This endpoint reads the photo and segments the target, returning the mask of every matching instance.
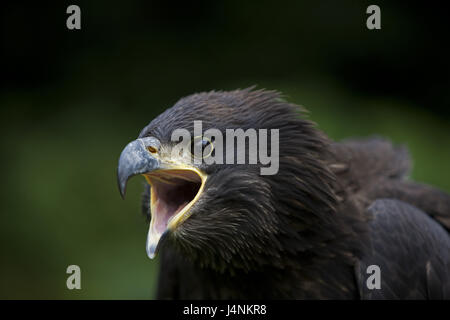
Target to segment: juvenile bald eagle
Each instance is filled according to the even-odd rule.
[[[160,264],[157,297],[173,299],[259,299],[435,299],[450,298],[450,196],[434,188],[408,180],[409,162],[407,151],[381,139],[354,140],[337,143],[331,141],[307,119],[298,106],[285,102],[277,92],[248,89],[228,92],[212,92],[195,94],[182,99],[155,119],[123,150],[118,167],[119,190],[124,197],[127,179],[138,174],[143,175],[148,183],[143,198],[143,211],[151,217],[147,246],[148,256],[160,255]],[[194,120],[201,120],[204,129],[279,129],[279,171],[273,175],[261,175],[260,164],[195,164],[182,154],[172,153],[175,143],[171,137],[174,130],[182,128],[192,132]],[[379,285],[372,276],[373,265],[379,269]],[[204,147],[214,142],[196,138]]]

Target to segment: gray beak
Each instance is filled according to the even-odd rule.
[[[160,143],[155,137],[147,137],[135,140],[129,143],[122,152],[119,161],[117,173],[119,190],[123,199],[125,197],[127,181],[133,176],[149,172],[159,168],[160,162],[152,156],[148,148],[152,147],[157,150],[159,149]]]

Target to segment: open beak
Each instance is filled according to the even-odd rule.
[[[144,176],[146,180],[150,185],[150,196],[151,220],[147,240],[146,249],[148,255],[152,260],[155,256],[162,236],[169,232],[174,230],[190,216],[190,209],[195,204],[202,193],[207,176],[203,172],[189,164],[185,164],[179,159],[162,159],[155,146],[159,142],[154,138],[151,137],[138,139],[129,143],[122,152],[119,160],[118,171],[118,180],[119,190],[122,196],[125,196],[127,181],[133,176],[140,174]]]

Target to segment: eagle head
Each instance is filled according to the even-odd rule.
[[[281,263],[283,255],[289,254],[289,242],[302,236],[302,231],[310,236],[319,232],[317,212],[331,211],[335,201],[331,185],[331,173],[321,161],[328,140],[316,130],[313,123],[301,117],[301,110],[298,106],[285,102],[278,92],[249,89],[226,92],[218,91],[195,94],[183,98],[149,123],[141,132],[138,138],[127,145],[120,156],[118,168],[118,181],[120,192],[124,196],[128,179],[136,175],[142,175],[147,183],[143,198],[145,213],[151,216],[146,246],[147,254],[151,258],[168,246],[175,248],[182,255],[200,264],[221,271],[232,269],[248,270],[271,264]],[[238,138],[231,136],[230,132],[245,134],[239,150]],[[297,245],[295,250],[307,250],[309,243]],[[269,164],[263,160],[270,156],[275,163]],[[201,133],[195,128],[200,124]],[[260,151],[266,147],[266,155]]]

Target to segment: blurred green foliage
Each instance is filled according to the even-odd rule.
[[[25,82],[11,82],[0,94],[3,161],[0,239],[3,248],[0,266],[0,299],[148,299],[154,296],[158,263],[147,258],[144,245],[148,228],[139,208],[143,179],[131,180],[125,202],[120,198],[117,188],[115,172],[120,151],[151,119],[185,95],[198,91],[241,88],[256,84],[260,87],[282,91],[287,100],[302,105],[310,111],[309,115],[332,139],[373,135],[385,136],[398,144],[407,144],[414,161],[412,178],[450,191],[450,147],[449,116],[424,104],[419,87],[403,88],[402,94],[383,90],[383,83],[378,83],[380,89],[358,88],[355,83],[368,81],[378,65],[370,65],[380,57],[382,65],[410,67],[411,61],[401,62],[407,51],[423,45],[409,41],[411,29],[428,35],[413,22],[415,14],[392,6],[384,15],[383,36],[368,34],[364,27],[364,3],[356,6],[346,3],[343,8],[325,1],[317,4],[302,4],[292,9],[281,4],[261,4],[256,8],[236,2],[207,9],[204,16],[184,17],[175,24],[168,18],[172,12],[148,7],[149,22],[140,15],[141,7],[135,4],[112,8],[105,13],[100,5],[81,5],[85,21],[79,34],[69,34],[63,27],[55,28],[53,15],[43,27],[54,31],[56,39],[64,38],[66,42],[44,43],[42,50],[13,52],[12,48],[28,48],[22,41],[32,41],[31,30],[17,28],[15,40],[9,43],[11,63],[16,63]],[[80,265],[82,274],[82,290],[67,291],[65,270],[69,264]],[[368,64],[371,68],[341,77],[340,71],[365,56],[373,57]],[[21,70],[19,65],[30,60],[35,69]],[[392,74],[386,73],[386,84],[402,70],[393,69]],[[20,17],[21,8],[14,7],[10,17]],[[422,77],[413,81],[424,86],[430,83]],[[439,86],[433,84],[426,87],[427,92]],[[276,23],[269,23],[271,16]]]

